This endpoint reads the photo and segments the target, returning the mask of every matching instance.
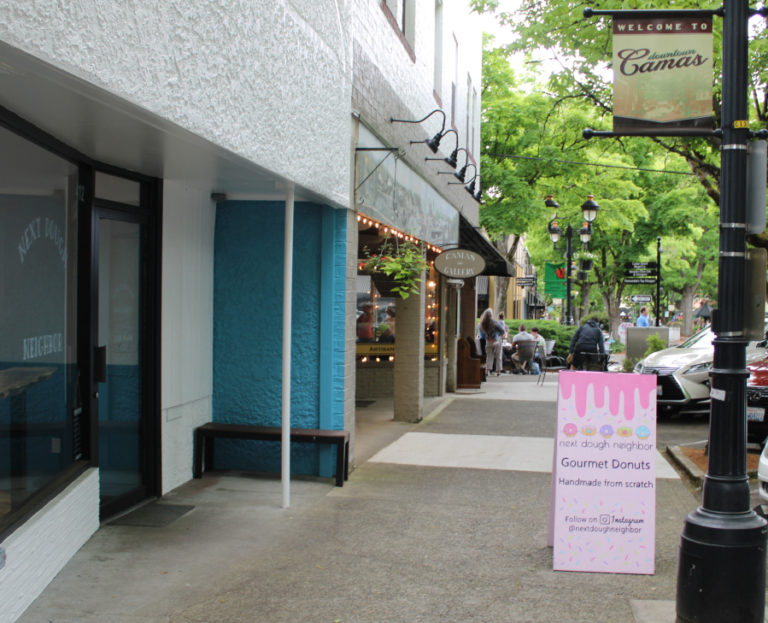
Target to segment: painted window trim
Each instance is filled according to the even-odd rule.
[[[414,64],[416,61],[416,55],[411,45],[408,41],[404,33],[400,28],[396,18],[390,10],[385,0],[381,0],[380,5],[381,9],[403,45],[408,55]]]

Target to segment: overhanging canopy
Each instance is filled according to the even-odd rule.
[[[459,247],[463,249],[467,249],[479,254],[486,261],[486,266],[481,275],[488,275],[510,277],[514,276],[514,269],[511,263],[507,261],[491,243],[484,237],[463,217],[460,217],[459,236]]]

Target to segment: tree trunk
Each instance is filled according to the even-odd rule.
[[[492,240],[493,244],[502,256],[514,266],[516,253],[520,240],[520,236],[511,234]],[[507,304],[508,291],[511,279],[508,277],[496,277],[495,281],[495,291],[493,298],[489,292],[489,302],[494,301],[494,309],[497,314],[501,311],[506,311]]]
[[[591,283],[587,281],[580,284],[580,292],[581,302],[579,314],[579,322],[580,319],[588,316],[590,312],[590,295]]]
[[[496,276],[494,280],[495,284],[495,294],[493,308],[497,314],[502,311],[506,311],[507,304],[506,306],[510,278],[508,277]]]
[[[696,285],[687,285],[683,287],[681,294],[681,310],[683,318],[682,317],[681,336],[686,337],[692,335],[693,331],[693,300],[696,290]]]

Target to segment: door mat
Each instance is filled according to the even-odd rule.
[[[367,407],[371,405],[376,401],[373,400],[356,400],[355,403],[355,407],[358,408],[362,408]]]
[[[141,507],[133,511],[110,522],[110,525],[136,526],[145,527],[164,527],[169,525],[182,516],[194,508],[194,506],[190,505],[161,504],[156,502],[152,502]]]

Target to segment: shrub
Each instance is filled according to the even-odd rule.
[[[646,343],[648,347],[643,356],[647,356],[655,352],[666,349],[667,345],[665,341],[657,335],[652,334],[646,339]]]
[[[625,358],[623,362],[622,367],[623,372],[633,372],[635,366],[640,359],[634,358]]]

